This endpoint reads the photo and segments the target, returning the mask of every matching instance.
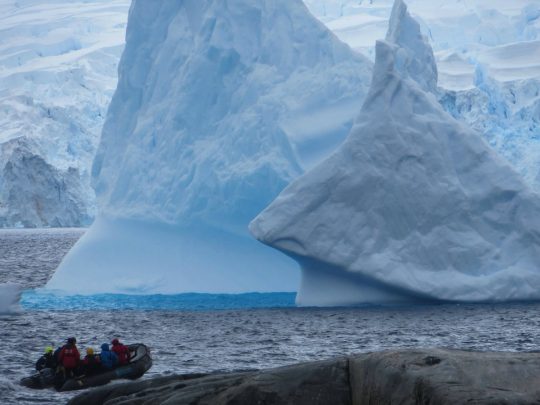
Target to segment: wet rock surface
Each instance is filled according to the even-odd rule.
[[[199,375],[172,376],[106,387],[87,392],[71,400],[68,404],[77,405],[86,405],[105,404],[109,405],[132,404],[211,404],[215,405],[226,404],[296,404],[300,405],[327,404],[343,405],[351,403],[348,376],[348,360],[343,358],[326,361],[307,363],[255,372],[219,374],[203,376]]]
[[[461,404],[465,403],[476,404],[540,404],[540,353],[480,352],[472,352],[452,350],[433,349],[429,350],[392,351],[369,354],[351,358],[349,365],[352,399],[352,404]]]
[[[310,405],[325,404],[342,405],[385,404],[454,404],[461,403],[484,404],[540,404],[540,353],[480,352],[472,352],[442,349],[427,349],[377,352],[258,371],[220,374],[197,374],[170,376],[103,387],[88,391],[72,399],[69,405],[182,404],[281,404]]]

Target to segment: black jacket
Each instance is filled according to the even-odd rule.
[[[57,365],[57,363],[52,353],[46,353],[38,359],[35,366],[37,371],[41,371],[43,369],[48,368],[55,369]]]

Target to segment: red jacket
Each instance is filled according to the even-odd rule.
[[[59,355],[59,364],[63,366],[66,369],[71,369],[75,368],[79,365],[80,359],[80,354],[78,350],[75,345],[70,345],[68,344],[63,347]]]
[[[94,355],[86,355],[84,359],[82,361],[83,365],[88,366],[100,365],[101,361],[100,362],[100,358],[98,355],[92,354]]]
[[[117,355],[119,363],[119,365],[127,364],[129,362],[129,358],[130,356],[128,347],[120,343],[116,344],[113,344],[112,349],[113,352]]]

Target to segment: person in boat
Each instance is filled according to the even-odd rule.
[[[57,366],[57,362],[54,356],[53,351],[53,347],[49,346],[47,346],[44,353],[37,361],[35,367],[37,371],[40,371],[46,368],[49,368],[55,370]]]
[[[100,357],[102,369],[110,370],[118,365],[118,358],[116,354],[114,352],[110,351],[109,346],[106,342],[101,345],[101,350]]]
[[[58,365],[58,361],[60,353],[63,347],[64,346],[60,346],[54,351],[53,356],[57,363]]]
[[[63,373],[66,378],[74,377],[77,373],[78,368],[80,364],[80,354],[76,346],[76,340],[73,336],[67,339],[67,343],[62,348],[59,354],[58,359],[59,366],[63,369]]]
[[[117,355],[118,359],[118,364],[121,366],[129,363],[129,359],[130,355],[128,347],[121,343],[120,343],[119,339],[115,338],[114,338],[111,343],[112,343],[112,352],[113,352]]]
[[[88,375],[93,375],[99,373],[101,369],[101,360],[99,355],[95,354],[93,348],[89,347],[86,350],[86,355],[82,361],[82,370],[83,374]]]

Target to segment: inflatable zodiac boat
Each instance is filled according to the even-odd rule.
[[[42,389],[55,387],[59,391],[69,391],[104,385],[115,379],[137,379],[144,375],[152,366],[152,361],[149,348],[143,344],[133,344],[128,346],[130,353],[130,358],[129,363],[113,369],[90,375],[82,375],[77,377],[59,381],[55,371],[49,368],[43,370],[29,377],[21,379],[21,385],[35,389]]]

